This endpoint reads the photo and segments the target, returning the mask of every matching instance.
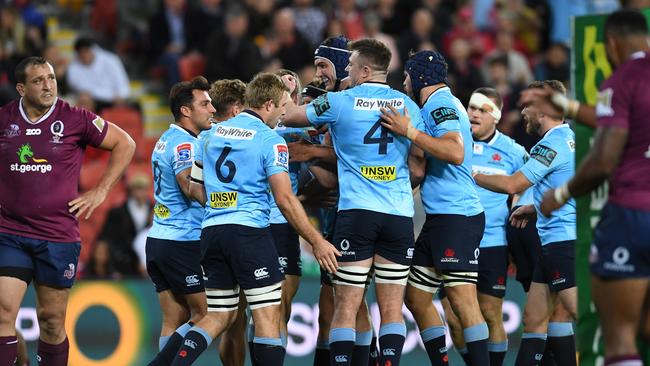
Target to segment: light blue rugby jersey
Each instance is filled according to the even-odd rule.
[[[407,161],[411,143],[406,137],[397,137],[381,126],[381,108],[390,104],[402,113],[406,106],[416,129],[424,129],[417,105],[407,96],[383,83],[367,82],[347,90],[323,94],[307,106],[307,116],[310,122],[317,127],[329,123],[337,160],[340,196],[339,201],[339,210],[361,209],[393,215],[412,217],[414,213],[412,192]]]
[[[474,141],[473,149],[472,172],[490,175],[512,175],[526,162],[528,154],[525,149],[508,136],[496,131],[494,136],[488,141]],[[485,212],[485,231],[479,247],[506,246],[506,225],[509,214],[508,195],[490,191],[477,185],[476,189]]]
[[[543,195],[546,191],[558,187],[568,181],[574,175],[575,163],[575,134],[568,124],[564,123],[549,130],[537,144],[531,149],[530,158],[520,170],[533,185],[534,202],[537,212],[537,227],[542,245],[561,241],[576,240],[576,203],[572,198],[561,208],[553,212],[550,218],[545,217],[539,210]]]
[[[155,201],[153,225],[147,236],[154,238],[179,241],[194,241],[200,239],[201,223],[203,216],[203,209],[200,204],[187,198],[181,190],[177,182],[176,175],[186,169],[191,168],[194,160],[195,153],[198,149],[198,141],[196,137],[176,124],[172,124],[168,130],[162,135],[156,144],[152,156],[152,165],[154,181],[154,197]]]
[[[259,228],[267,227],[269,223],[270,206],[268,177],[281,172],[288,172],[288,149],[284,140],[263,122],[259,116],[250,110],[247,110],[224,122],[214,125],[205,139],[202,151],[196,160],[202,160],[204,184],[207,199],[202,227],[227,224],[235,224]]]
[[[467,216],[479,215],[483,210],[476,188],[475,182],[471,174],[472,164],[472,139],[470,123],[467,113],[461,102],[453,95],[448,87],[444,87],[437,90],[429,96],[421,112],[425,125],[424,131],[433,137],[440,137],[449,132],[457,132],[461,134],[464,146],[464,159],[461,165],[456,165],[441,161],[426,153],[426,174],[421,186],[421,196],[426,214],[453,214]]]
[[[273,130],[287,142],[294,142],[303,139],[310,141],[313,139],[310,133],[310,131],[318,132],[312,128],[297,128],[287,127],[280,121]],[[269,190],[269,195],[271,203],[270,224],[281,224],[288,222],[281,212],[276,203],[271,191]],[[293,194],[297,193],[300,175],[301,163],[290,163],[288,167],[292,186]]]

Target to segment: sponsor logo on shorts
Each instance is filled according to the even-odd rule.
[[[252,140],[254,137],[257,131],[253,130],[236,127],[222,126],[217,126],[215,132],[215,136],[231,139],[242,140]]]
[[[478,264],[478,259],[480,255],[480,249],[478,248],[476,248],[474,252],[474,256],[475,258],[473,260],[469,260],[469,264],[473,264],[474,265]]]
[[[450,248],[446,248],[443,254],[444,257],[440,259],[440,262],[445,263],[458,263],[459,259],[455,257],[455,253],[456,254],[454,250]]]
[[[347,363],[348,361],[348,357],[345,355],[336,355],[335,358],[335,362],[340,363]]]
[[[26,129],[26,136],[36,136],[41,135],[42,132],[40,128],[28,129],[30,128]]]
[[[506,288],[506,280],[504,276],[499,276],[496,281],[496,284],[492,286],[493,289],[498,290],[505,290]]]
[[[39,172],[43,174],[47,173],[52,171],[52,165],[47,163],[49,162],[45,159],[35,158],[30,144],[24,144],[18,149],[17,154],[19,159],[19,163],[15,163],[10,165],[10,170],[18,172],[22,174],[29,172]]]
[[[341,254],[344,255],[356,255],[356,252],[354,251],[348,251],[350,247],[350,244],[348,240],[347,239],[343,239],[340,243]]]
[[[551,284],[554,285],[558,285],[566,282],[566,278],[562,276],[562,275],[559,271],[555,271],[552,275],[552,279]]]
[[[541,361],[543,357],[543,354],[536,353],[534,357],[536,361]]]
[[[413,257],[414,252],[414,248],[408,248],[407,250],[407,254],[406,258],[410,259],[411,258]]]
[[[375,350],[374,350],[370,352],[370,357],[375,358],[379,357],[378,356],[378,352]]]
[[[184,345],[193,349],[196,349],[197,343],[189,339],[185,339],[187,340],[184,340]]]
[[[230,192],[211,192],[209,197],[210,207],[218,209],[226,208],[235,207],[237,206],[238,192],[232,191]]]
[[[395,356],[396,354],[396,353],[395,349],[389,348],[382,350],[382,354],[385,356]]]
[[[402,98],[385,99],[356,97],[354,100],[354,110],[374,111],[378,111],[382,108],[388,109],[389,105],[396,109],[400,109],[404,108],[404,99]]]
[[[635,272],[635,266],[631,264],[627,264],[630,258],[630,254],[628,249],[624,247],[618,246],[612,254],[612,260],[604,263],[603,267],[608,270],[618,272]]]
[[[198,278],[198,275],[189,275],[185,277],[186,284],[189,286],[195,286],[199,284],[200,282]]]
[[[360,166],[361,175],[370,180],[379,181],[392,181],[396,179],[396,166]]]
[[[255,269],[254,272],[255,279],[258,280],[270,277],[268,272],[267,267],[260,267],[262,268]]]
[[[170,217],[171,213],[168,207],[162,204],[157,203],[154,207],[154,213],[157,218],[162,219],[166,219]]]
[[[281,267],[284,268],[288,267],[288,258],[286,257],[278,257],[278,260]]]
[[[74,278],[75,276],[75,264],[71,263],[68,264],[68,269],[64,270],[64,277],[70,280]]]

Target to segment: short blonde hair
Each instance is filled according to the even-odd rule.
[[[248,83],[245,96],[246,103],[249,107],[256,108],[261,108],[267,101],[271,100],[277,108],[279,106],[284,93],[289,91],[279,76],[272,73],[263,72],[258,74]]]
[[[238,104],[243,106],[245,101],[246,85],[245,83],[238,79],[224,79],[213,82],[208,93],[212,100],[212,104],[216,111],[214,116],[223,117],[229,112],[231,106]]]

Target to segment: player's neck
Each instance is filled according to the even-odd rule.
[[[32,105],[23,98],[21,103],[25,114],[31,122],[37,121],[45,115],[49,111],[51,107],[41,107]]]
[[[199,136],[197,135],[201,132],[200,131],[195,125],[188,120],[183,118],[182,120],[176,122],[177,125],[185,130],[194,136]]]
[[[438,90],[442,88],[448,86],[444,83],[439,83],[437,84],[425,87],[420,90],[420,96],[421,104],[424,105],[431,95]]]
[[[251,111],[255,113],[257,118],[258,117],[261,119],[263,123],[268,125],[267,119],[268,120],[270,116],[270,114],[263,108],[254,108],[250,107],[243,111]]]

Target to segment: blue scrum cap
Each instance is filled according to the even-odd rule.
[[[405,66],[405,70],[410,77],[415,100],[419,100],[420,91],[425,87],[441,83],[447,83],[447,71],[448,67],[444,57],[437,51],[424,50],[418,52],[410,57]]]
[[[349,41],[345,36],[338,36],[333,38],[328,39],[321,43],[314,53],[314,58],[322,58],[328,60],[333,66],[337,80],[340,81],[348,76],[348,72],[345,70],[349,61],[350,51],[346,48]]]

